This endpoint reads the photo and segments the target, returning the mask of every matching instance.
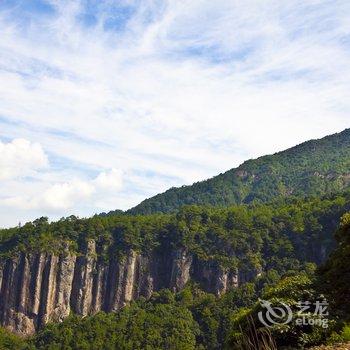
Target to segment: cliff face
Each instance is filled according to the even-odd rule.
[[[67,253],[57,256],[45,253],[29,254],[21,254],[13,258],[0,262],[0,324],[12,331],[24,335],[31,334],[48,322],[52,321],[57,322],[61,321],[68,316],[71,311],[82,316],[93,314],[99,311],[111,312],[117,310],[131,301],[142,296],[148,299],[154,291],[164,288],[178,290],[182,289],[189,280],[197,281],[206,291],[221,295],[229,288],[235,287],[258,274],[254,270],[248,276],[235,270],[222,269],[217,263],[200,261],[182,249],[170,252],[151,252],[147,255],[138,254],[131,250],[122,258],[111,258],[107,263],[97,257],[95,241],[90,241],[87,245],[85,254],[78,256]]]

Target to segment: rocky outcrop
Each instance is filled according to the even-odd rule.
[[[175,291],[181,290],[190,279],[190,271],[192,264],[193,257],[184,249],[179,249],[174,252],[173,255],[171,272],[170,283],[170,287]]]
[[[44,253],[19,254],[11,259],[0,260],[0,324],[12,331],[24,335],[31,334],[48,322],[59,322],[66,318],[72,311],[77,314],[85,316],[101,311],[109,312],[117,310],[126,305],[131,301],[140,297],[149,298],[154,291],[164,288],[168,288],[175,291],[182,290],[188,281],[192,280],[200,284],[204,290],[220,295],[226,292],[229,288],[236,287],[241,283],[240,278],[244,281],[248,278],[239,273],[237,269],[232,270],[223,268],[216,262],[201,261],[183,248],[168,252],[150,252],[146,255],[137,253],[131,250],[119,257],[110,255],[109,261],[105,261],[98,255],[95,241],[88,241],[83,254],[78,256],[70,254],[68,250],[59,255]]]

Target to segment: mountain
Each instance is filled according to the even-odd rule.
[[[174,211],[184,205],[191,204],[222,206],[245,203],[262,202],[267,202],[279,197],[302,196],[317,196],[340,191],[349,186],[350,182],[350,128],[342,132],[317,140],[312,140],[278,153],[261,157],[257,159],[247,161],[238,167],[205,181],[194,183],[193,185],[170,189],[165,192],[145,200],[135,207],[129,210],[128,213],[135,214],[148,214],[158,212],[166,213]]]
[[[83,316],[93,315],[99,312],[115,312],[134,300],[151,298],[153,294],[165,289],[179,292],[188,284],[198,285],[200,289],[218,297],[231,290],[272,274],[276,278],[292,271],[303,271],[310,265],[322,263],[334,247],[333,233],[342,215],[350,210],[350,191],[341,195],[319,199],[299,200],[250,206],[242,205],[225,208],[212,208],[188,205],[175,214],[131,215],[97,216],[87,219],[80,219],[73,216],[50,223],[44,217],[19,227],[0,230],[0,325],[16,333],[27,335],[41,329],[49,322],[59,322],[65,319],[72,313]]]
[[[295,305],[304,295],[314,301],[319,292],[314,273],[316,266],[322,265],[336,248],[323,269],[324,290],[334,305],[339,291],[346,296],[350,295],[348,284],[350,213],[350,189],[346,189],[350,181],[350,129],[341,133],[305,143],[280,153],[245,162],[240,166],[216,177],[193,185],[171,190],[145,201],[127,213],[116,211],[82,219],[72,216],[51,223],[44,217],[14,228],[0,230],[0,348],[6,343],[5,349],[57,349],[63,343],[67,349],[117,348],[130,349],[224,349],[242,343],[250,331],[245,323],[248,318],[254,321],[259,305],[259,298],[270,300],[281,297]],[[273,333],[278,345],[314,345],[326,340],[336,331],[346,335],[349,327],[332,321],[329,330],[321,330],[316,327],[296,328],[289,324],[286,332]],[[24,336],[31,335],[29,347],[8,331]],[[333,235],[341,222],[341,229],[336,236],[340,244],[337,248]],[[158,211],[170,212],[145,215],[133,215]],[[211,205],[183,205],[188,203],[207,204]]]

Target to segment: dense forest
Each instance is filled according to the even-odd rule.
[[[97,216],[87,219],[80,219],[73,216],[51,223],[44,217],[19,227],[0,230],[0,257],[7,258],[19,252],[41,251],[59,253],[68,248],[71,252],[82,253],[88,241],[92,239],[96,240],[99,246],[98,252],[103,259],[108,259],[112,256],[121,256],[130,249],[146,253],[154,249],[163,251],[172,247],[182,247],[204,261],[213,260],[217,261],[223,266],[254,266],[262,270],[274,269],[280,273],[302,268],[306,262],[321,263],[334,247],[333,233],[337,226],[339,219],[350,207],[350,191],[341,194],[318,198],[280,200],[267,204],[240,205],[224,208],[196,206],[184,206],[176,214],[131,215]]]
[[[148,214],[158,212],[172,212],[184,205],[193,204],[221,206],[228,206],[234,204],[261,202],[267,202],[279,197],[302,196],[318,196],[339,191],[347,187],[350,182],[350,128],[344,131],[318,140],[309,141],[282,152],[247,161],[237,168],[228,171],[205,181],[199,182],[189,186],[185,186],[170,189],[166,192],[145,200],[128,212],[135,214]]]
[[[268,204],[239,205],[226,208],[195,206],[185,206],[175,214],[157,214],[146,216],[121,215],[97,216],[87,219],[69,217],[50,224],[46,218],[41,218],[22,226],[0,231],[0,251],[3,258],[11,257],[21,251],[50,251],[58,254],[66,249],[79,254],[89,239],[96,239],[100,246],[99,253],[101,259],[108,259],[112,256],[121,256],[129,249],[146,252],[152,249],[165,250],[168,246],[184,247],[202,260],[218,261],[222,266],[254,267],[261,272],[255,279],[229,291],[220,297],[203,291],[200,285],[190,281],[183,290],[176,292],[165,289],[155,292],[149,300],[141,298],[115,313],[100,313],[82,318],[73,314],[62,323],[50,323],[32,338],[23,340],[2,329],[0,339],[0,348],[9,349],[201,349],[244,348],[244,337],[249,337],[250,322],[256,323],[256,315],[259,309],[258,297],[268,300],[282,299],[292,305],[304,295],[313,300],[321,293],[325,293],[333,303],[331,326],[327,330],[320,327],[303,327],[287,326],[283,329],[271,329],[269,335],[279,345],[308,346],[322,342],[347,339],[347,314],[339,303],[339,292],[347,300],[349,295],[348,276],[350,218],[350,192],[319,198],[277,200]],[[336,245],[336,240],[341,243],[326,264],[321,265]],[[315,271],[320,263],[322,268]]]
[[[303,273],[291,270],[279,277],[275,271],[270,271],[260,276],[253,282],[232,290],[220,297],[204,292],[195,284],[188,284],[182,291],[175,293],[165,289],[152,295],[150,300],[140,299],[116,313],[99,313],[93,316],[81,318],[73,314],[62,323],[49,324],[33,337],[23,340],[1,329],[0,336],[0,349],[7,349],[160,349],[257,349],[265,343],[267,338],[271,343],[271,347],[261,347],[263,349],[301,348],[321,343],[331,343],[350,340],[349,297],[350,270],[348,262],[350,247],[350,212],[342,217],[335,236],[339,244],[326,263],[315,271],[315,266],[309,265]],[[324,294],[330,302],[327,329],[317,324],[310,326],[290,324],[274,326],[266,331],[257,320],[257,315],[261,307],[258,297],[274,302],[284,302],[290,304],[296,314],[296,304],[300,299],[315,300]],[[306,313],[305,318],[312,319],[312,314]],[[247,346],[248,342],[254,347]]]

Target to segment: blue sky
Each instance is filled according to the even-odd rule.
[[[95,1],[36,0],[8,1],[0,3],[0,226],[12,225],[46,215],[53,219],[72,214],[83,216],[118,208],[127,209],[144,199],[173,186],[192,183],[215,175],[238,165],[246,159],[281,150],[309,139],[321,137],[344,129],[350,125],[350,3],[346,1],[268,1],[186,0],[158,1],[147,0]]]

